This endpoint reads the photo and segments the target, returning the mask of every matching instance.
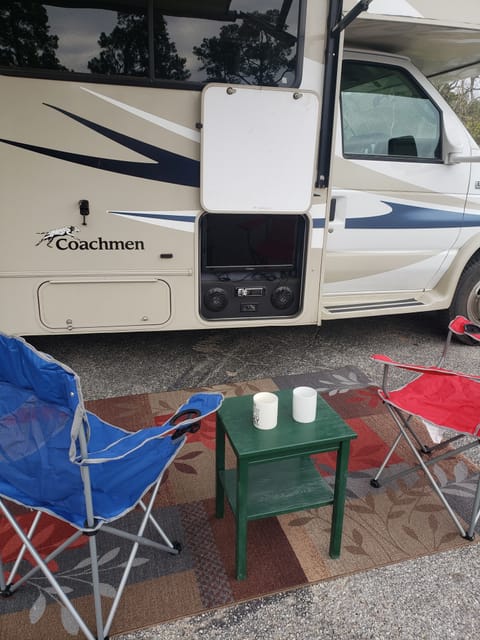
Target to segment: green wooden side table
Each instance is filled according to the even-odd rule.
[[[333,504],[332,520],[329,553],[331,558],[338,558],[340,554],[350,441],[358,436],[320,396],[318,400],[316,420],[309,424],[296,423],[292,417],[292,389],[275,392],[279,399],[277,427],[271,430],[258,430],[253,425],[253,396],[244,396],[226,399],[217,414],[216,431],[216,516],[221,519],[224,514],[225,493],[236,519],[236,576],[239,581],[246,577],[247,560],[246,555],[248,521],[300,510]],[[338,451],[334,491],[330,488],[315,468],[310,455],[329,451]],[[236,469],[225,469],[225,437],[229,441],[236,457]]]

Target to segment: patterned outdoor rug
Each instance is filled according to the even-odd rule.
[[[462,539],[439,502],[420,475],[415,474],[379,489],[373,489],[368,483],[384,457],[395,432],[373,386],[357,368],[347,367],[341,369],[222,385],[212,388],[231,396],[305,385],[314,386],[359,436],[352,445],[341,559],[331,560],[328,554],[331,508],[314,509],[251,522],[248,531],[248,579],[238,582],[235,578],[234,520],[227,506],[224,519],[216,520],[214,510],[214,468],[215,418],[204,420],[200,431],[192,435],[169,469],[159,499],[157,516],[168,535],[183,544],[183,552],[176,557],[156,553],[147,547],[140,549],[112,629],[112,635],[315,582],[470,544]],[[38,573],[13,597],[0,600],[0,639],[7,640],[21,637],[25,640],[56,640],[82,634],[60,603],[46,580]],[[138,395],[90,402],[88,408],[110,422],[126,428],[136,428],[162,422],[191,394],[191,390]],[[86,538],[81,538],[75,548],[71,548],[51,564],[59,582],[93,627],[89,567],[84,560]],[[476,482],[476,468],[463,457],[436,465],[434,472],[446,488],[454,509],[461,515],[468,512]],[[102,590],[107,606],[113,597],[128,547],[109,535],[98,536]],[[66,537],[69,527],[46,517],[43,526],[36,535],[36,541],[46,554],[53,544]],[[0,518],[0,544],[7,571],[18,544],[4,520]],[[335,464],[334,453],[315,456],[319,472],[331,479]],[[412,456],[404,445],[399,447],[386,472],[401,469]],[[27,513],[20,516],[27,527],[33,516]],[[135,512],[127,516],[134,530],[137,517]]]

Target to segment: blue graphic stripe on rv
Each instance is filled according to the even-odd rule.
[[[47,156],[81,165],[130,176],[186,186],[199,187],[200,181],[200,165],[198,161],[163,149],[128,136],[93,122],[57,107],[47,104],[47,106],[74,120],[82,125],[154,162],[132,162],[73,153],[4,139],[0,139],[1,142]]]
[[[414,205],[408,205],[384,201],[391,209],[390,213],[376,216],[356,218],[346,218],[345,227],[352,229],[405,229],[452,228],[466,226],[480,226],[480,215],[468,214],[464,216],[462,210],[452,211]]]
[[[130,217],[157,219],[193,223],[195,222],[195,215],[183,215],[156,213],[128,212],[130,211],[111,211],[112,214],[129,216]]]
[[[354,218],[345,218],[345,228],[350,229],[422,229],[470,227],[480,227],[480,214],[463,214],[463,210],[451,211],[415,205],[408,205],[385,201],[381,201],[392,209],[390,213],[373,216],[369,216]],[[322,218],[313,218],[312,223],[314,229],[324,228],[326,219]]]
[[[47,156],[81,165],[134,177],[194,187],[199,187],[199,177],[197,171],[192,171],[191,162],[195,162],[185,158],[178,162],[176,158],[169,158],[169,152],[165,152],[164,164],[154,163],[131,162],[72,153],[1,139],[0,141],[13,146],[31,151]]]

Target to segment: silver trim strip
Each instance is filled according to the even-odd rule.
[[[368,310],[375,309],[418,306],[423,306],[423,303],[413,298],[381,303],[380,302],[363,304],[352,304],[329,306],[325,306],[325,309],[332,313],[338,313],[348,311]]]

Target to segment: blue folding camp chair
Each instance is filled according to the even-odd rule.
[[[196,393],[163,425],[130,432],[109,424],[85,409],[78,377],[74,372],[51,357],[36,350],[21,338],[10,337],[0,333],[0,510],[21,540],[22,549],[6,580],[0,552],[0,589],[4,595],[11,595],[35,573],[41,570],[65,607],[89,640],[103,640],[107,637],[140,543],[173,554],[179,554],[179,545],[170,541],[151,513],[164,472],[184,444],[188,433],[197,429],[202,418],[216,411],[222,403],[223,395],[215,393]],[[88,536],[92,578],[96,632],[95,636],[59,584],[47,564],[84,534]],[[109,613],[105,622],[102,611],[96,539],[99,530],[131,541],[133,545]],[[33,535],[43,512],[68,522],[75,530],[71,537],[44,558],[32,543]],[[144,513],[136,535],[109,525],[133,509],[139,504]],[[29,531],[25,533],[12,512],[11,501],[37,511]],[[36,565],[19,580],[14,581],[21,559],[28,550]],[[144,531],[150,521],[160,541],[144,538]],[[144,496],[152,488],[148,502],[144,502]]]

